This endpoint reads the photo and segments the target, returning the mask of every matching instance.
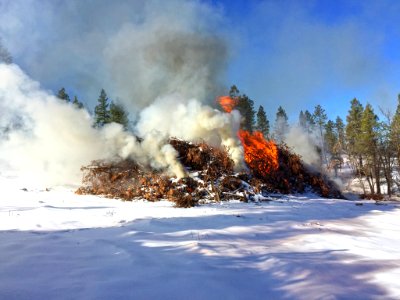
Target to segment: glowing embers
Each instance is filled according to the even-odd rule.
[[[217,99],[218,102],[220,104],[224,111],[230,113],[235,107],[238,103],[238,101],[236,98],[232,98],[228,96],[222,96]]]
[[[238,135],[241,141],[244,148],[244,157],[245,161],[249,167],[256,175],[264,177],[268,175],[272,171],[277,170],[279,166],[278,159],[278,150],[276,144],[272,141],[268,141],[264,138],[262,133],[257,131],[252,133],[243,130],[239,130]]]

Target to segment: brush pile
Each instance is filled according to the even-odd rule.
[[[343,198],[343,196],[339,190],[331,180],[326,176],[316,171],[313,171],[305,167],[301,160],[300,156],[291,152],[286,145],[280,145],[278,148],[278,168],[275,170],[267,174],[259,173],[256,168],[251,170],[254,176],[263,182],[264,188],[268,191],[273,191],[286,194],[291,193],[303,193],[309,191],[313,192],[325,198]]]
[[[251,168],[246,172],[234,173],[234,162],[230,159],[227,149],[214,148],[203,142],[195,144],[177,139],[171,139],[170,143],[178,152],[180,161],[187,171],[188,176],[180,179],[171,177],[160,171],[153,170],[140,166],[135,161],[127,160],[113,162],[93,161],[91,165],[82,167],[83,174],[83,185],[75,192],[79,194],[88,194],[103,195],[110,198],[118,198],[126,200],[143,199],[154,201],[165,199],[172,201],[179,207],[189,207],[209,201],[220,201],[232,199],[240,199],[241,201],[268,200],[271,193],[291,193],[312,191],[324,197],[342,198],[341,192],[323,175],[308,171],[301,162],[300,157],[292,153],[285,147],[279,147],[279,167],[267,174],[263,172],[258,172],[257,168]],[[264,161],[259,161],[260,165],[265,165]]]

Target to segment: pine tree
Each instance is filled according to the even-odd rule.
[[[325,128],[325,133],[324,138],[326,145],[327,152],[330,154],[329,169],[333,169],[334,171],[335,177],[339,176],[338,175],[338,170],[341,166],[342,164],[341,151],[341,145],[339,141],[339,135],[336,129],[336,123],[330,120],[326,123]]]
[[[285,136],[288,131],[289,127],[288,122],[288,118],[286,112],[282,107],[283,106],[279,106],[277,111],[276,116],[274,127],[274,139],[279,143],[283,142]]]
[[[302,129],[307,130],[307,121],[306,116],[303,111],[302,109],[299,114],[299,125]]]
[[[109,105],[107,95],[103,88],[98,99],[98,103],[95,107],[94,124],[95,127],[101,127],[108,123],[110,123],[110,118]]]
[[[246,130],[252,132],[255,125],[255,120],[254,101],[252,100],[246,95],[245,94],[241,95],[239,89],[235,86],[237,85],[233,85],[230,89],[229,94],[230,97],[237,100],[237,104],[235,108],[239,111],[242,117],[241,125],[241,129]]]
[[[58,98],[67,102],[68,103],[70,102],[70,98],[68,94],[67,94],[65,89],[63,86],[59,91],[57,95]]]
[[[314,110],[313,117],[314,120],[317,127],[320,141],[321,151],[322,153],[322,157],[327,165],[327,160],[325,148],[324,137],[324,129],[326,124],[327,118],[325,111],[321,106],[322,105],[317,105]]]
[[[74,96],[73,105],[79,109],[82,109],[84,107],[83,103],[78,100],[77,96]]]
[[[337,134],[335,128],[335,123],[330,120],[326,123],[325,127],[325,131],[324,138],[326,145],[327,150],[330,154],[332,157],[336,157],[338,153],[337,152],[338,135]]]
[[[308,133],[311,134],[314,130],[315,126],[315,122],[314,117],[307,109],[304,114],[306,121],[306,128]]]
[[[400,149],[400,95],[398,95],[398,102],[396,111],[393,117],[389,111],[385,113],[382,112],[386,119],[386,120],[380,123],[379,133],[378,138],[378,144],[379,158],[382,165],[383,174],[386,182],[388,195],[391,196],[393,189],[394,182],[399,188],[400,184],[394,171],[397,165],[397,172],[398,172]]]
[[[335,122],[335,129],[337,133],[339,146],[340,151],[344,150],[345,148],[346,143],[345,136],[345,126],[342,119],[341,119],[338,115]]]
[[[390,130],[390,140],[392,145],[396,152],[398,159],[400,163],[400,93],[398,96],[398,102],[395,114],[391,123]]]
[[[128,117],[128,115],[122,106],[113,102],[111,102],[110,107],[110,122],[114,122],[123,125],[124,129],[128,129],[129,122]]]
[[[360,145],[361,127],[361,121],[364,109],[362,104],[355,98],[351,102],[351,107],[348,114],[346,118],[347,124],[345,130],[346,134],[347,146],[348,155],[359,158],[359,164],[362,168],[362,158],[361,153],[362,153]]]
[[[255,119],[254,102],[249,97],[244,94],[238,97],[238,103],[236,108],[241,114],[243,118],[242,120],[241,127],[244,131],[245,130],[252,132],[255,124]]]
[[[240,96],[240,92],[237,87],[236,85],[232,85],[229,92],[229,96],[232,98],[238,98]]]
[[[262,132],[265,138],[268,138],[269,136],[270,126],[269,121],[264,110],[263,106],[260,105],[257,114],[257,124],[256,129],[261,132]]]
[[[361,129],[360,144],[362,153],[364,154],[366,159],[364,169],[370,188],[371,193],[375,193],[375,184],[377,188],[376,191],[379,195],[381,193],[380,186],[380,164],[378,154],[377,144],[378,138],[378,118],[375,114],[371,105],[367,104],[363,112],[361,122]]]

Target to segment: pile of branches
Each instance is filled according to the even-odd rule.
[[[325,198],[344,198],[340,191],[332,181],[325,175],[315,170],[310,169],[303,164],[300,156],[290,151],[288,147],[284,145],[278,145],[278,168],[270,171],[268,174],[258,172],[256,168],[251,170],[253,176],[262,182],[263,189],[269,192],[274,192],[286,194],[293,193],[303,193],[309,191],[313,192]],[[262,160],[259,164],[263,164]]]
[[[229,156],[226,148],[216,148],[211,146],[204,142],[195,144],[174,138],[170,140],[170,144],[177,150],[179,159],[183,166],[190,172],[197,171],[200,179],[204,181],[215,181],[223,175],[228,175],[233,174],[234,166],[234,162]]]
[[[94,161],[88,166],[82,167],[83,175],[83,186],[76,191],[77,194],[87,194],[102,195],[106,197],[123,199],[129,201],[135,199],[145,199],[149,201],[155,201],[166,199],[174,202],[177,207],[191,207],[206,201],[220,201],[232,199],[239,199],[246,202],[255,198],[262,199],[272,192],[284,193],[303,192],[308,188],[324,197],[331,197],[340,198],[341,194],[330,182],[320,174],[309,172],[302,164],[299,156],[292,153],[285,147],[279,148],[279,168],[266,175],[257,173],[256,169],[241,173],[234,173],[234,163],[228,154],[227,149],[215,148],[203,142],[195,144],[177,139],[171,139],[170,144],[178,151],[178,158],[190,176],[179,179],[169,176],[161,171],[157,171],[138,165],[135,161],[125,160],[112,162]]]
[[[242,180],[233,176],[234,163],[231,159],[226,149],[214,148],[204,143],[194,144],[171,138],[170,143],[177,151],[180,160],[191,176],[179,179],[171,177],[160,171],[156,171],[142,167],[132,160],[114,161],[116,162],[94,161],[88,166],[81,167],[83,174],[83,186],[76,191],[77,194],[88,194],[101,195],[111,198],[118,198],[126,200],[143,199],[154,201],[165,199],[172,201],[179,207],[192,207],[200,202],[209,200],[218,201],[225,200],[233,197],[247,199],[244,193],[245,186]]]

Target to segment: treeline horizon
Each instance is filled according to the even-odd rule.
[[[380,120],[371,104],[367,103],[365,106],[356,98],[350,101],[348,113],[344,118],[338,116],[333,120],[329,119],[324,108],[320,105],[316,105],[313,111],[301,110],[297,121],[290,125],[285,109],[281,106],[278,107],[273,124],[269,120],[262,105],[255,109],[254,102],[247,95],[240,92],[235,84],[230,88],[229,97],[236,99],[237,104],[236,108],[242,115],[241,129],[252,132],[259,131],[269,140],[274,140],[277,144],[284,143],[290,129],[294,127],[300,128],[308,137],[319,157],[321,169],[334,170],[336,175],[343,164],[345,155],[347,157],[355,178],[358,178],[363,190],[364,194],[380,195],[384,193],[390,195],[394,192],[400,190],[400,179],[398,175],[400,169],[400,94],[398,98],[398,104],[395,111],[381,112],[385,118]],[[106,92],[102,89],[93,113],[94,127],[101,127],[108,123],[115,122],[123,125],[125,129],[129,131],[129,120],[128,115],[123,106],[109,99]],[[71,100],[63,87],[56,96],[62,100],[71,103],[78,108],[84,108],[83,104],[76,96]],[[387,187],[383,190],[383,184]]]
[[[240,93],[237,87],[233,84],[228,95],[237,99],[238,104],[237,108],[243,116],[241,127],[246,130],[253,131],[261,131],[266,139],[271,139],[283,144],[291,127],[301,128],[309,137],[309,141],[314,143],[315,149],[320,157],[321,166],[328,170],[333,169],[336,176],[338,170],[342,165],[346,155],[354,175],[358,179],[365,194],[378,195],[385,193],[391,195],[400,189],[400,94],[398,95],[396,111],[381,111],[384,119],[380,120],[372,105],[368,103],[364,106],[356,97],[349,102],[349,109],[344,121],[342,117],[338,116],[333,120],[329,119],[324,108],[320,104],[316,105],[313,112],[300,110],[297,122],[289,126],[288,117],[284,108],[279,106],[276,113],[273,127],[268,118],[261,104],[256,112],[254,108],[254,101],[244,94]],[[384,192],[382,186],[387,186]]]
[[[242,115],[241,129],[252,132],[256,130],[262,132],[266,139],[271,139],[283,144],[290,128],[296,126],[302,129],[310,137],[309,141],[314,143],[315,150],[320,154],[321,167],[332,168],[337,172],[343,162],[343,156],[347,156],[354,174],[359,180],[365,193],[376,194],[383,194],[383,185],[387,186],[386,193],[390,195],[394,192],[400,190],[400,96],[395,111],[381,111],[383,119],[379,119],[372,105],[368,103],[364,106],[357,98],[351,99],[348,113],[345,118],[337,116],[335,120],[328,119],[325,109],[321,105],[317,105],[312,112],[308,110],[301,110],[297,121],[289,126],[288,117],[284,108],[279,106],[276,113],[274,122],[272,127],[262,104],[255,111],[254,102],[246,94],[242,94],[234,84],[229,91],[229,96],[238,100],[236,108]],[[128,113],[120,103],[109,99],[104,89],[102,88],[93,113],[75,96],[72,101],[65,88],[61,88],[56,96],[63,101],[70,103],[80,109],[86,109],[93,118],[93,126],[98,128],[112,122],[120,123],[125,130],[129,130],[129,122]],[[13,58],[0,40],[0,63],[13,64]]]

